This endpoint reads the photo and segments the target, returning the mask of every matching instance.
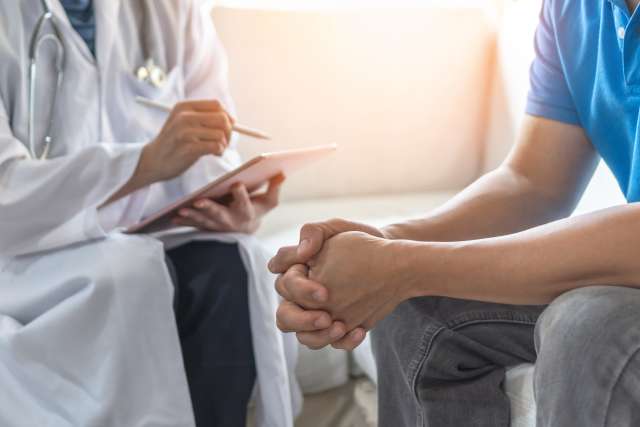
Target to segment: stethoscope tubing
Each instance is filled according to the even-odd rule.
[[[53,141],[52,134],[54,123],[54,115],[58,97],[64,81],[64,72],[66,57],[66,51],[62,39],[62,34],[55,17],[46,0],[41,0],[43,13],[39,18],[32,33],[29,46],[28,118],[27,128],[28,136],[28,149],[32,159],[42,160],[48,158]],[[56,49],[56,70],[57,76],[55,84],[55,90],[51,100],[51,112],[45,133],[43,151],[38,155],[36,150],[35,115],[38,68],[38,53],[42,45],[48,42],[53,43]],[[157,87],[161,86],[166,78],[166,72],[155,64],[150,55],[147,31],[141,31],[142,37],[146,38],[142,42],[142,48],[146,63],[138,69],[145,71],[149,78],[141,79]],[[142,1],[143,29],[147,26],[148,11],[146,1]],[[46,24],[51,25],[52,33],[41,37]]]
[[[28,125],[27,123],[29,151],[32,158],[42,160],[48,157],[52,143],[52,138],[51,133],[54,123],[54,119],[53,115],[57,101],[58,95],[61,89],[64,79],[64,68],[66,52],[62,40],[62,36],[54,16],[45,0],[40,0],[43,7],[43,13],[38,20],[31,37],[29,48],[29,79],[28,88],[29,92],[28,96],[29,100],[28,111]],[[38,53],[42,45],[48,42],[53,43],[56,49],[56,86],[51,101],[51,109],[50,116],[46,131],[43,149],[40,155],[37,154],[35,145],[35,122],[36,88],[38,72]],[[53,33],[40,37],[47,22],[51,26]]]

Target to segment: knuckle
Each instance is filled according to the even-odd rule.
[[[282,279],[283,285],[288,288],[289,286],[293,285],[296,280],[298,274],[296,270],[294,269],[289,269],[283,274]]]
[[[183,128],[183,129],[178,130],[178,131],[176,134],[177,138],[182,141],[184,141],[189,140],[191,135],[189,131],[188,130]]]
[[[325,222],[328,224],[335,227],[342,228],[346,223],[346,221],[344,219],[335,217]]]
[[[281,274],[278,278],[277,280],[276,278],[275,288],[278,293],[279,294],[284,297],[287,293],[282,280],[281,278],[282,276]],[[281,310],[280,307],[279,310]]]
[[[301,234],[305,234],[306,235],[311,234],[318,228],[318,224],[316,223],[308,223],[304,225],[303,225],[300,232]]]
[[[178,110],[176,116],[179,121],[184,122],[188,121],[192,116],[189,111],[183,109],[179,109],[181,110]]]
[[[280,331],[285,332],[285,333],[292,332],[292,330],[284,323],[279,319],[276,320],[276,325]]]
[[[280,265],[287,257],[286,251],[284,248],[280,248],[276,253],[271,262],[271,265],[276,269],[280,268],[282,266]]]
[[[307,347],[312,350],[318,350],[323,348],[327,345],[326,344],[319,342],[317,342],[309,337],[307,334],[296,333],[297,338],[299,342]]]

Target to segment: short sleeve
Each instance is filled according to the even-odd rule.
[[[551,0],[544,0],[539,22],[534,39],[535,57],[530,69],[530,87],[526,107],[526,113],[531,115],[580,126],[581,124],[576,110],[574,101],[569,89],[559,53]]]

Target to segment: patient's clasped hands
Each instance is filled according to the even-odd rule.
[[[326,222],[306,225],[301,229],[299,246],[283,247],[269,264],[270,271],[279,275],[276,284],[277,291],[283,298],[277,313],[278,328],[286,332],[296,332],[300,342],[315,350],[328,345],[349,350],[358,346],[364,339],[367,331],[388,314],[401,302],[409,297],[407,290],[403,288],[401,260],[394,247],[398,243],[386,239],[383,231],[367,225],[340,220],[332,220]]]

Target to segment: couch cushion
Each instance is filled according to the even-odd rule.
[[[533,387],[533,376],[534,366],[530,364],[525,364],[510,368],[507,372],[504,387],[511,404],[511,427],[534,427],[536,423],[536,410]]]

